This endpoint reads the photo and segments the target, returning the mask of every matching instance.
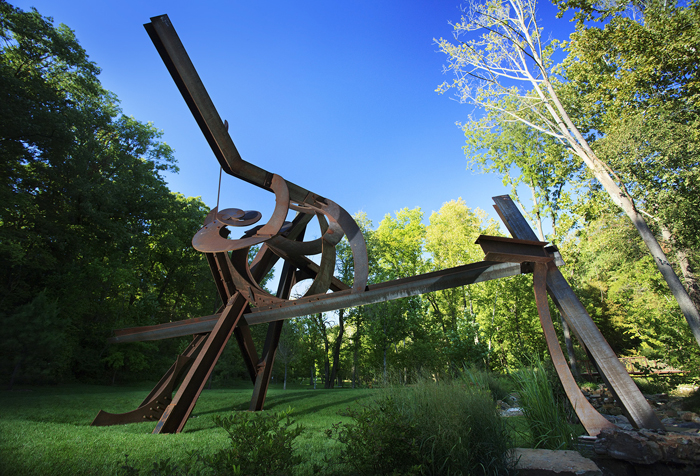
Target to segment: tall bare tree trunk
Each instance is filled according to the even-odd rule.
[[[332,388],[337,376],[339,368],[339,355],[343,337],[344,333],[344,309],[340,309],[338,314],[339,320],[339,331],[333,347],[333,359],[330,378],[330,385],[327,384],[327,388]]]
[[[686,289],[690,297],[696,308],[700,308],[700,287],[688,256],[688,250],[678,245],[670,231],[667,227],[662,225],[661,228],[663,240],[667,242],[675,251],[679,267],[681,271]]]

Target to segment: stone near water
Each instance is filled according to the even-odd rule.
[[[627,431],[616,429],[603,429],[594,443],[594,449],[597,454],[606,456],[636,464],[649,465],[656,463],[670,463],[695,466],[700,465],[700,436],[693,436],[685,434],[654,432],[649,430]]]
[[[593,461],[584,457],[575,451],[565,450],[559,451],[540,449],[536,449],[516,448],[514,451],[517,462],[516,468],[520,476],[602,476],[603,473]]]

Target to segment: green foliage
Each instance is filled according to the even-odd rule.
[[[297,425],[292,428],[294,422],[291,418],[291,407],[286,410],[272,413],[262,412],[252,413],[238,412],[228,416],[214,416],[214,423],[228,433],[230,447],[220,450],[212,456],[202,458],[206,465],[212,468],[215,475],[288,475],[290,470],[301,462],[301,457],[293,452],[293,442],[304,430],[303,426]]]
[[[512,374],[519,388],[519,401],[528,423],[529,429],[533,439],[532,443],[535,448],[550,449],[556,450],[561,449],[571,449],[576,435],[568,423],[565,406],[566,402],[556,397],[544,366],[541,362],[536,362],[532,367],[520,369]]]
[[[12,313],[8,315],[0,312],[0,321],[3,325],[3,332],[0,338],[0,345],[9,355],[13,355],[14,359],[8,363],[13,366],[9,386],[11,390],[17,376],[24,370],[24,379],[32,382],[42,384],[59,382],[65,375],[67,363],[70,357],[65,348],[65,344],[68,339],[68,324],[59,318],[59,311],[57,301],[49,298],[44,289],[29,303],[19,307]]]
[[[203,476],[212,474],[212,472],[205,468],[200,464],[201,460],[194,454],[190,454],[190,458],[186,461],[181,463],[177,463],[170,458],[160,459],[152,463],[151,469],[145,473],[145,475],[152,476]],[[123,463],[117,472],[118,476],[137,476],[144,474],[139,469],[129,463],[129,456],[127,454]]]
[[[570,237],[560,246],[568,265],[562,271],[617,355],[641,354],[653,359],[660,359],[670,365],[696,373],[700,359],[700,351],[695,344],[692,334],[663,280],[631,224],[624,217],[614,214],[603,214]]]
[[[493,474],[507,474],[512,464],[510,457],[511,442],[508,431],[500,417],[488,391],[454,380],[438,383],[425,379],[418,379],[417,383],[407,386],[391,386],[384,390],[383,396],[373,404],[352,412],[353,422],[338,425],[334,428],[336,436],[345,445],[340,457],[360,474],[488,475]]]
[[[607,163],[637,201],[637,205],[670,231],[678,247],[696,249],[698,245],[698,199],[700,188],[698,153],[700,116],[697,65],[700,59],[700,3],[693,1],[686,3],[649,1],[641,5],[624,1],[604,9],[598,23],[579,24],[567,48],[569,54],[563,65],[567,80],[561,91],[569,107],[576,111],[574,118],[583,133],[589,135],[596,154]],[[587,1],[560,2],[560,7],[579,8],[579,14],[590,15],[592,3]]]
[[[59,352],[55,342],[47,347],[54,350],[52,378],[104,379],[109,374],[114,381],[119,371],[137,378],[146,361],[151,361],[150,372],[169,365],[162,357],[176,353],[180,340],[120,349],[105,349],[105,341],[114,328],[155,324],[213,312],[215,291],[203,256],[191,248],[190,241],[207,212],[202,201],[169,192],[161,173],[176,170],[172,148],[159,140],[162,134],[153,126],[122,114],[115,95],[101,87],[98,67],[90,61],[71,30],[34,11],[26,12],[0,1],[0,129],[3,135],[0,145],[0,275],[0,324],[9,331],[5,338],[19,344],[29,332],[52,334],[63,343]],[[28,382],[45,370],[39,360],[24,359],[28,352],[14,345],[0,347],[0,378]],[[42,292],[58,313],[15,320]],[[37,335],[37,347],[44,337]]]
[[[233,407],[234,411],[254,417],[247,413],[251,392],[250,383],[237,388],[204,390],[191,419],[182,433],[155,437],[151,433],[156,423],[152,422],[91,428],[90,423],[100,409],[116,413],[128,411],[136,407],[151,388],[152,384],[135,386],[101,386],[80,384],[39,387],[30,389],[20,386],[11,392],[0,390],[0,474],[23,476],[37,475],[60,476],[67,474],[115,475],[124,462],[124,455],[128,454],[128,464],[144,475],[149,474],[155,462],[160,466],[168,459],[170,465],[193,473],[199,469],[203,475],[213,472],[197,456],[210,456],[220,451],[229,451],[231,444],[228,434],[214,423],[211,416],[222,413],[222,409]],[[281,385],[273,384],[267,394],[265,415],[285,410],[291,402],[295,407],[293,418],[307,430],[294,440],[294,454],[304,459],[295,469],[285,474],[312,475],[314,465],[328,458],[334,459],[340,451],[339,445],[327,438],[324,431],[339,421],[338,411],[373,398],[378,391],[364,389],[316,390],[289,384],[287,390],[282,390]]]
[[[583,174],[582,163],[561,144],[552,137],[522,123],[513,121],[500,110],[512,110],[518,106],[509,99],[503,99],[495,109],[486,111],[485,115],[477,121],[472,121],[462,126],[467,143],[463,148],[468,161],[468,169],[484,173],[498,173],[502,178],[503,184],[510,189],[510,195],[523,209],[528,219],[535,225],[537,232],[544,239],[543,225],[547,217],[551,219],[552,234],[551,241],[555,241],[566,233],[575,224],[576,218],[571,212],[576,190],[570,184]],[[530,207],[524,207],[520,192],[524,185],[527,189],[533,202]],[[536,123],[536,117],[528,118]]]
[[[291,408],[284,411],[269,413],[259,412],[255,413],[237,412],[227,416],[216,415],[213,419],[214,423],[228,434],[229,446],[210,455],[200,450],[189,451],[185,462],[176,462],[168,458],[155,460],[149,474],[153,476],[175,476],[198,475],[226,476],[231,475],[251,476],[264,475],[288,475],[301,461],[301,457],[293,452],[293,442],[304,430],[303,426],[297,425],[292,429]],[[120,474],[127,476],[136,476],[142,473],[137,468],[129,464],[127,455]]]
[[[482,292],[476,295],[475,306],[477,310],[476,320],[489,349],[488,358],[488,368],[502,372],[518,366],[523,361],[534,355],[543,356],[546,351],[546,343],[543,336],[534,298],[531,276],[521,275],[480,284]]]
[[[336,439],[344,445],[340,455],[340,462],[347,464],[357,473],[363,475],[410,475],[420,474],[421,462],[418,440],[418,430],[413,422],[404,418],[391,398],[383,398],[369,404],[363,405],[358,408],[349,408],[341,414],[352,418],[353,423],[338,423],[327,431],[327,435]]]

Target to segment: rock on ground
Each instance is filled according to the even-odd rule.
[[[595,463],[591,460],[582,456],[578,452],[566,450],[559,451],[539,449],[515,448],[515,457],[518,462],[516,468],[520,476],[602,476],[602,473]]]

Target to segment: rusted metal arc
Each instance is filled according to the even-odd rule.
[[[232,251],[231,257],[228,261],[232,278],[237,289],[248,301],[257,305],[279,302],[284,302],[285,300],[272,295],[263,289],[253,277],[250,269],[248,265],[248,248]]]
[[[324,244],[319,270],[311,285],[304,295],[309,296],[319,294],[324,294],[328,291],[335,268],[336,262],[336,253],[335,246],[333,245]]]
[[[251,210],[243,211],[239,209],[229,208],[221,211],[217,213],[217,219],[224,224],[229,226],[240,227],[249,226],[258,222],[262,216],[260,212]]]
[[[286,183],[280,176],[273,173],[271,187],[275,194],[276,202],[275,208],[269,221],[255,232],[253,236],[230,240],[220,235],[221,229],[227,225],[218,219],[218,213],[215,213],[215,218],[203,226],[195,235],[192,240],[193,247],[199,251],[209,253],[232,251],[250,247],[268,240],[279,232],[283,225],[289,209],[289,193]],[[210,214],[205,221],[210,220]]]
[[[276,235],[266,242],[269,246],[288,255],[303,255],[308,256],[322,253],[324,244],[335,246],[345,234],[339,224],[332,218],[329,225],[325,220],[323,212],[319,211],[316,215],[320,222],[322,227],[325,225],[327,230],[323,231],[323,236],[317,239],[309,241],[300,241],[292,240],[280,235]]]
[[[547,264],[543,262],[537,262],[534,266],[533,282],[537,308],[551,358],[566,394],[582,424],[590,436],[597,436],[603,428],[615,428],[616,426],[604,418],[588,401],[582,393],[571,372],[562,351],[552,322],[547,299],[546,283],[547,273]]]
[[[550,295],[569,325],[587,348],[599,368],[601,376],[618,399],[622,405],[623,411],[635,428],[664,429],[664,426],[651,408],[626,370],[595,325],[559,270],[555,268],[548,271],[547,278],[547,287]]]
[[[340,206],[331,200],[326,199],[326,203],[321,207],[326,215],[332,218],[339,223],[350,245],[353,255],[354,272],[353,293],[361,292],[365,290],[367,283],[369,273],[366,243],[363,235],[357,224],[350,214]]]

